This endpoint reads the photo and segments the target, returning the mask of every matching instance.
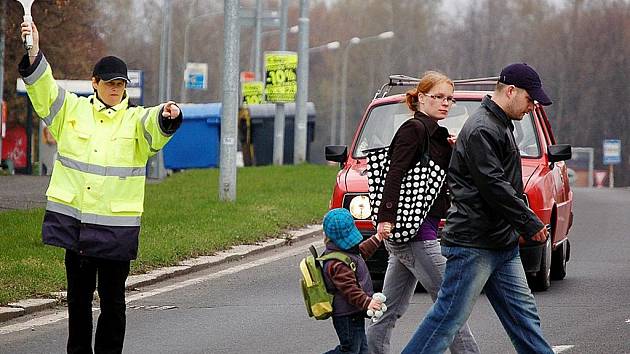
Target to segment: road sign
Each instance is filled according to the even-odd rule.
[[[186,66],[185,72],[186,88],[190,89],[203,90],[207,89],[207,63],[187,63]]]
[[[265,52],[265,94],[267,102],[278,103],[294,102],[297,89],[297,75],[296,73],[298,61],[297,53],[285,51],[275,51],[271,52]]]
[[[251,27],[255,26],[256,20],[256,14],[254,9],[241,8],[239,11],[239,23],[241,27]],[[273,10],[263,10],[263,13],[261,17],[262,23],[263,28],[278,28],[280,21],[278,12]]]
[[[131,87],[142,87],[143,83],[143,71],[141,70],[128,70],[128,75],[130,82],[127,86],[128,88]]]
[[[252,71],[242,71],[240,74],[240,81],[243,82],[247,82],[254,81],[255,79],[255,73]]]
[[[128,70],[128,75],[130,82],[127,87],[127,92],[130,98],[135,98],[139,100],[136,104],[144,105],[143,97],[144,79],[143,70]]]
[[[617,139],[605,139],[603,142],[603,164],[608,165],[618,164],[621,163],[621,140]]]

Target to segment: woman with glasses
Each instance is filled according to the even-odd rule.
[[[430,158],[443,169],[447,170],[455,137],[449,134],[448,130],[437,123],[441,120],[445,119],[455,101],[453,97],[454,83],[444,74],[434,71],[424,73],[416,88],[406,92],[406,102],[414,117],[401,125],[394,137],[390,146],[390,168],[386,178],[381,202],[377,218],[377,232],[381,238],[388,238],[395,224],[400,190],[404,174],[419,162],[425,150],[427,136],[429,136],[428,151]],[[389,353],[391,334],[397,320],[405,313],[418,282],[427,290],[434,302],[442,281],[446,260],[441,254],[440,246],[437,238],[438,224],[445,215],[450,205],[446,184],[443,184],[433,204],[415,236],[407,243],[386,242],[385,246],[389,254],[388,265],[384,278],[383,291],[387,298],[388,309],[378,321],[370,324],[367,331],[369,353]],[[479,348],[467,324],[463,324],[450,348],[451,353],[479,353]]]

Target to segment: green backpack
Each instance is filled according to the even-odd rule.
[[[328,292],[325,284],[322,266],[324,261],[334,259],[341,261],[347,265],[354,271],[356,271],[356,266],[353,260],[347,255],[341,252],[334,252],[318,257],[315,247],[311,245],[309,249],[311,254],[300,261],[301,283],[302,292],[308,315],[314,317],[318,320],[323,320],[329,318],[333,312],[332,303],[333,299],[333,295]]]

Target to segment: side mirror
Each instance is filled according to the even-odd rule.
[[[325,148],[325,156],[328,161],[338,162],[342,164],[346,161],[347,157],[347,145],[327,145]]]
[[[568,160],[572,158],[572,150],[571,145],[567,144],[557,144],[548,146],[548,154],[549,162],[555,162]]]

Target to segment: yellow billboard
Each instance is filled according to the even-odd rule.
[[[297,53],[285,51],[273,51],[271,52],[265,52],[264,58],[265,60],[265,97],[267,102],[276,103],[281,103],[294,102],[297,89],[297,76],[296,74],[298,59]]]
[[[241,82],[242,95],[243,99],[242,103],[243,105],[254,104],[259,104],[263,103],[264,83],[261,81],[249,81],[247,82]]]

